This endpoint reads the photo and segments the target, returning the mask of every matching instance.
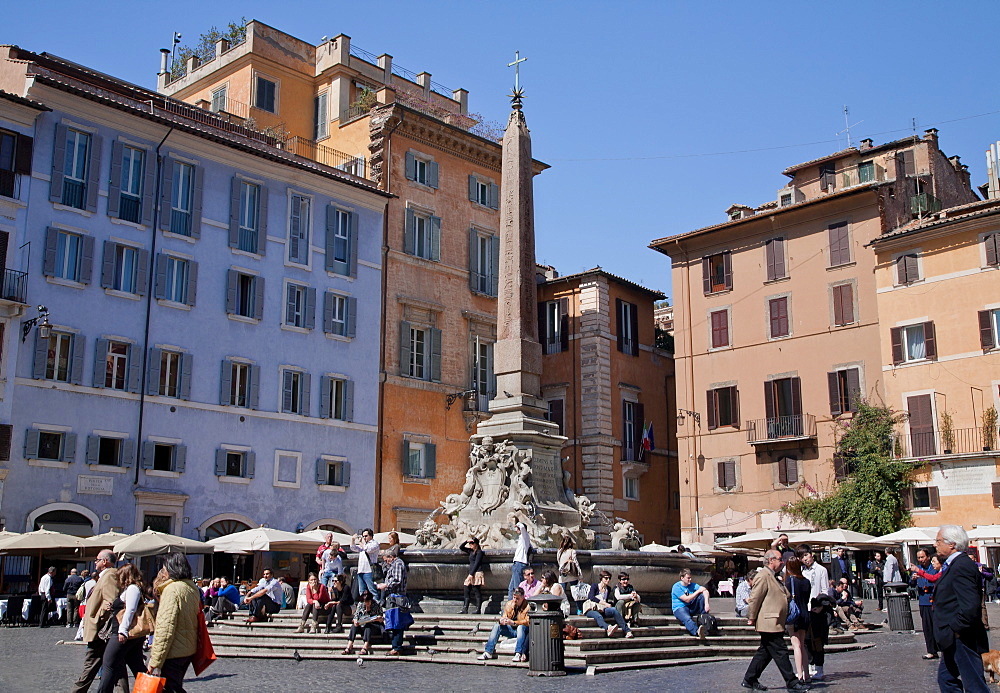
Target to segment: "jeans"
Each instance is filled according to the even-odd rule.
[[[320,582],[330,590],[332,589],[332,584],[334,575],[335,575],[334,571],[330,570],[331,571],[323,571],[320,576]]]
[[[990,690],[985,681],[981,656],[961,641],[956,635],[950,645],[942,648],[942,657],[938,669],[938,682],[941,693],[963,692],[968,693],[986,693]]]
[[[509,638],[516,637],[515,654],[526,654],[528,646],[528,626],[517,626],[515,631],[515,626],[503,625],[497,623],[493,628],[485,647],[485,651],[491,655],[495,653],[496,646],[498,639],[502,636]]]
[[[527,565],[526,563],[515,561],[512,564],[511,578],[508,589],[507,598],[508,601],[513,598],[513,591],[523,580],[523,572]]]
[[[404,633],[404,629],[388,629],[384,632],[391,637],[391,649],[395,651],[400,651],[402,646]]]
[[[608,626],[606,619],[613,619],[619,628],[626,633],[630,632],[630,629],[626,623],[621,613],[615,607],[609,607],[602,610],[591,610],[586,612],[585,616],[593,619],[598,627],[607,630]]]
[[[376,587],[372,572],[366,573],[358,573],[356,577],[358,585],[358,593],[359,599],[361,594],[366,590],[370,592],[376,600],[379,596],[379,592]]]
[[[704,595],[700,594],[688,604],[673,611],[674,615],[693,637],[698,634],[698,626],[695,622],[693,617],[706,613],[704,606]]]
[[[268,615],[276,613],[280,610],[280,605],[273,600],[267,595],[263,595],[251,601],[248,608],[252,616],[259,620],[265,619]]]

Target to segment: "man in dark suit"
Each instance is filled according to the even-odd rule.
[[[935,543],[938,554],[943,562],[942,573],[935,586],[933,612],[935,640],[943,655],[938,670],[938,681],[941,692],[985,693],[989,690],[984,678],[981,654],[989,650],[988,636],[980,616],[981,575],[975,563],[965,552],[968,546],[968,536],[962,527],[951,525],[940,526]]]
[[[831,560],[829,574],[835,585],[840,582],[842,578],[846,578],[849,586],[848,593],[857,596],[856,589],[856,579],[851,567],[850,559],[846,556],[846,551],[844,547],[837,547]]]

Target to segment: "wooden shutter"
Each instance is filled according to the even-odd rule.
[[[1000,233],[987,234],[984,239],[986,260],[987,266],[997,266],[1000,262]]]
[[[329,203],[326,208],[325,243],[325,268],[327,271],[336,272],[340,274],[345,274],[346,267],[335,259],[336,253],[336,240],[337,208]]]
[[[490,247],[491,259],[489,283],[490,284],[489,291],[490,295],[494,297],[498,296],[499,273],[500,261],[500,237],[493,234],[490,238]]]
[[[846,221],[828,227],[830,265],[835,266],[848,263],[850,260],[850,254],[848,230]]]
[[[155,193],[157,168],[155,164],[155,158],[150,150],[144,150],[142,155],[143,163],[143,169],[142,210],[142,222],[144,225],[151,226],[155,207]]]
[[[120,206],[121,192],[120,187],[122,166],[123,160],[124,145],[121,141],[117,140],[112,143],[112,155],[108,195],[107,214],[111,217],[119,217],[120,213]]]
[[[796,484],[798,481],[798,462],[796,458],[789,456],[785,456],[778,459],[778,468],[779,484],[789,486]]]
[[[434,382],[441,382],[442,350],[442,330],[435,328],[431,328],[427,331],[430,339],[430,376],[428,379]]]
[[[801,384],[801,379],[798,377],[789,378],[791,386],[791,397],[792,415],[797,417],[802,415]]]
[[[847,478],[849,474],[849,471],[846,457],[840,453],[835,453],[833,457],[834,478],[839,481]]]
[[[774,238],[765,242],[767,277],[768,281],[772,281],[784,278],[786,274],[784,254],[784,238]]]
[[[707,412],[708,430],[715,430],[719,425],[718,417],[719,413],[718,408],[718,394],[717,390],[711,389],[706,392],[707,405],[706,408]]]
[[[923,325],[925,348],[925,358],[932,360],[937,359],[938,353],[936,345],[936,340],[934,322],[932,321],[923,323]]]
[[[927,487],[929,499],[929,508],[933,510],[940,510],[940,500],[939,487],[934,486]]]
[[[728,388],[730,395],[731,425],[738,428],[740,425],[740,411],[739,392],[737,386],[732,386]]]
[[[916,171],[915,165],[914,154],[914,150],[905,150],[899,153],[903,169],[903,174],[907,176],[915,175]]]
[[[475,292],[480,292],[479,273],[479,235],[475,228],[469,228],[469,279],[470,289]],[[475,179],[471,175],[469,179]]]
[[[732,490],[736,488],[736,476],[735,461],[731,460],[727,460],[718,462],[718,484],[720,488],[727,490]]]
[[[907,283],[905,256],[900,256],[896,258],[896,275],[897,273],[896,281],[897,285],[903,285]]]
[[[321,392],[320,405],[320,412],[319,414],[321,418],[331,418],[334,411],[334,404],[331,397],[331,385],[334,379],[324,374],[320,379],[320,388]]]
[[[40,431],[35,429],[27,429],[25,434],[24,445],[24,455],[25,459],[35,459],[38,457],[40,437]]]
[[[405,213],[404,236],[404,240],[403,249],[406,254],[412,255],[416,255],[415,244],[415,228],[416,216],[413,209],[408,208]]]
[[[560,348],[561,351],[568,351],[569,345],[569,331],[568,298],[558,299],[559,312]]]
[[[538,339],[542,346],[542,351],[543,355],[549,353],[548,348],[549,336],[547,330],[547,307],[549,302],[539,301],[537,305]]]
[[[787,297],[782,297],[769,300],[770,326],[771,338],[787,336],[788,332]]]
[[[215,476],[225,476],[227,468],[227,450],[223,449],[217,449],[215,460]]]
[[[136,345],[130,344],[128,347],[128,352],[127,361],[128,365],[127,390],[132,393],[137,394],[141,393],[142,362],[140,351]]]
[[[95,350],[92,387],[101,388],[105,387],[106,380],[107,356],[109,344],[109,340],[102,338],[98,338],[95,343]]]
[[[140,467],[143,469],[153,469],[155,456],[155,443],[148,441],[144,441],[141,446],[141,450]]]
[[[88,235],[84,235],[81,240],[80,283],[89,284],[92,278],[94,249],[95,245],[95,240],[93,236]]]
[[[992,482],[992,498],[994,507],[1000,507],[1000,482]]]
[[[347,313],[346,314],[345,336],[349,338],[354,338],[356,334],[358,307],[358,302],[356,297],[347,297],[345,300]]]
[[[50,342],[50,338],[42,338],[38,330],[35,330],[35,343],[32,366],[32,378],[39,379],[44,379],[46,375],[48,357]]]
[[[153,297],[156,299],[164,299],[166,295],[166,278],[167,262],[168,258],[165,254],[159,253],[155,260]],[[233,312],[228,310],[228,302],[227,305],[227,312]],[[232,269],[228,271],[232,274]]]
[[[324,333],[333,333],[333,317],[335,301],[334,300],[334,295],[328,291],[324,293],[322,328]]]
[[[851,368],[846,370],[846,378],[847,382],[846,395],[846,411],[855,412],[858,410],[858,404],[861,397],[860,372],[860,368]]]
[[[424,473],[423,478],[436,478],[436,445],[429,443],[425,443],[424,448]]]
[[[186,262],[188,268],[187,279],[187,284],[185,294],[185,304],[194,307],[196,303],[198,281],[198,263],[192,260]]]
[[[103,254],[101,280],[101,288],[111,288],[114,282],[116,259],[116,250],[117,244],[113,241],[103,241]]]
[[[54,276],[56,272],[57,240],[59,231],[56,228],[48,227],[46,231],[43,252],[43,275],[48,276]]]
[[[401,320],[400,325],[399,373],[403,376],[411,376],[410,368],[411,352],[410,336],[411,326],[409,322]]]
[[[315,468],[315,481],[317,485],[328,485],[329,477],[328,468],[329,470],[329,462],[323,458],[317,458]]]
[[[264,306],[264,300],[265,294],[264,290],[265,284],[265,278],[261,276],[257,276],[253,278],[254,302],[254,319],[261,320],[263,316]]]
[[[282,412],[288,413],[293,411],[294,402],[292,396],[294,372],[290,370],[283,371],[282,386]]]
[[[909,511],[913,509],[913,490],[909,488],[904,490],[901,494],[902,505],[904,510]]]
[[[775,393],[775,385],[774,381],[766,381],[764,384],[765,406],[765,412],[766,418],[771,419],[777,418],[777,411]]]
[[[478,178],[474,175],[470,174],[468,177],[468,190],[469,200],[474,202],[478,202]]]
[[[710,256],[705,256],[702,258],[703,280],[703,293],[707,295],[712,293],[711,261]]]
[[[837,416],[843,413],[842,403],[840,391],[840,382],[839,373],[835,371],[827,373],[828,381],[828,391],[831,414],[833,416]]]
[[[227,359],[223,359],[221,366],[221,372],[219,397],[220,405],[224,406],[233,404],[231,388],[232,384],[232,380],[233,362]]]
[[[645,424],[644,415],[644,404],[640,403],[635,403],[633,409],[634,414],[633,421],[633,439],[635,448],[633,459],[641,459],[640,452],[643,448],[642,436]]]
[[[431,246],[430,251],[430,259],[434,261],[440,261],[441,255],[441,218],[436,216],[429,216],[428,221]]]
[[[893,365],[898,365],[904,361],[903,336],[903,328],[899,327],[890,328],[892,356]]]
[[[99,193],[100,169],[100,161],[102,150],[102,138],[96,135],[90,135],[91,149],[88,164],[86,190],[86,209],[91,212],[96,212]]]
[[[149,352],[147,381],[146,386],[146,395],[159,395],[162,350],[158,348],[151,348]]]
[[[77,434],[73,433],[65,433],[63,437],[62,461],[69,463],[75,462],[76,447],[77,445]]]
[[[138,295],[145,295],[148,289],[149,275],[149,251],[145,249],[140,248],[136,249],[135,278],[135,293]]]
[[[307,329],[313,329],[315,326],[316,302],[316,289],[313,287],[306,287],[305,292],[304,327]]]
[[[638,304],[628,304],[630,307],[629,316],[632,339],[630,353],[634,356],[639,356],[638,315]]]
[[[125,467],[132,467],[136,460],[136,444],[134,440],[129,439],[121,440],[120,459],[120,466]]]
[[[841,325],[847,325],[855,323],[853,300],[853,288],[851,284],[840,285],[834,288],[835,314],[839,303],[839,319],[836,324]]]
[[[82,335],[76,334],[71,336],[71,349],[72,355],[69,382],[78,385],[82,384],[84,365],[84,339]]]
[[[984,351],[988,351],[994,348],[997,341],[993,326],[993,310],[978,311],[978,318],[981,347]]]
[[[401,462],[401,472],[404,477],[409,477],[413,476],[409,466],[409,441],[405,439],[402,441]]]
[[[191,227],[191,238],[196,239],[200,238],[203,203],[203,188],[204,168],[201,166],[193,166],[192,194]],[[306,261],[308,261],[308,239],[306,245]]]
[[[238,297],[239,279],[240,275],[238,271],[231,269],[227,270],[226,289],[226,310],[227,314],[236,314],[238,306]],[[165,261],[164,263],[164,277],[165,275]],[[158,278],[159,276],[159,268],[158,270]]]
[[[192,376],[193,355],[189,353],[181,353],[179,358],[180,362],[180,369],[178,387],[178,398],[185,400],[190,400],[190,392]]]
[[[300,401],[300,415],[305,416],[310,416],[311,394],[311,374],[306,372],[301,374]]]
[[[12,424],[0,424],[0,461],[9,461],[12,442]]]
[[[178,444],[174,446],[173,453],[173,472],[182,473],[186,470],[186,446]]]
[[[728,324],[728,312],[725,310],[711,312],[712,348],[721,348],[729,345]]]
[[[343,421],[353,422],[354,402],[354,380],[346,380],[343,385],[344,389],[344,414]]]
[[[249,387],[248,406],[252,409],[259,409],[260,372],[260,365],[251,365],[249,375]]]
[[[427,185],[435,189],[439,187],[439,164],[435,161],[427,161]]]
[[[62,197],[64,177],[65,157],[67,144],[68,130],[67,126],[60,123],[55,125],[55,135],[53,149],[53,161],[51,173],[50,184],[49,198],[51,202],[58,203],[62,203]]]
[[[160,211],[159,225],[162,230],[166,231],[170,231],[171,227],[172,209],[172,199],[173,175],[175,163],[174,159],[164,155],[163,160],[161,178]]]
[[[14,173],[29,175],[31,174],[33,153],[33,138],[22,134],[18,134],[16,140],[16,148],[14,162]]]
[[[624,351],[624,326],[622,310],[623,312],[623,301],[619,298],[615,298],[616,334],[617,349],[620,353]]]
[[[416,160],[414,154],[411,152],[406,152],[405,157],[405,177],[409,180],[415,180],[416,176]]]
[[[86,459],[88,464],[98,464],[100,456],[100,436],[92,435],[87,437],[86,454]]]
[[[489,183],[488,187],[489,193],[489,207],[494,210],[498,210],[499,186],[493,183]]]
[[[229,217],[228,246],[231,248],[237,248],[239,244],[239,233],[242,202],[242,179],[235,175],[231,181],[230,212]]]
[[[727,251],[722,253],[724,274],[724,285],[726,290],[733,290],[732,255],[730,251]]]
[[[936,445],[933,439],[934,429],[934,424],[931,399],[931,395],[919,395],[907,398],[907,409],[909,417],[910,444],[911,442],[910,456],[916,457],[936,454]]]

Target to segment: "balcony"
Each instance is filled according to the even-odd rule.
[[[26,304],[27,272],[24,272],[11,269],[4,269],[2,291],[2,296],[0,296],[3,300],[22,304]]]
[[[815,416],[807,414],[792,415],[746,421],[747,439],[752,445],[780,442],[788,442],[816,438],[816,427]]]
[[[339,169],[356,176],[367,178],[366,163],[364,157],[355,157],[318,143],[313,140],[297,136],[293,136],[284,141],[281,145],[282,149],[294,155],[303,157],[324,165]]]
[[[910,197],[911,216],[921,216],[925,214],[941,211],[942,207],[940,200],[933,195],[926,193],[920,193]]]
[[[967,455],[992,451],[996,449],[1000,440],[1000,430],[993,430],[992,441],[984,439],[982,427],[972,428],[954,429],[949,433],[940,431],[918,432],[899,431],[894,439],[893,454],[896,459],[905,459]]]

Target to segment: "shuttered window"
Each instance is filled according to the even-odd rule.
[[[851,262],[851,257],[848,224],[844,221],[839,223],[828,226],[829,254],[829,262],[831,267],[847,264]]]
[[[843,284],[832,287],[832,291],[834,315],[834,326],[840,326],[854,324],[856,320],[854,307],[853,286],[850,284]]]
[[[833,191],[836,183],[836,164],[833,162],[827,162],[819,166],[819,178],[821,191]]]
[[[711,336],[712,348],[722,348],[730,345],[729,328],[729,318],[727,310],[720,310],[710,313],[711,329]]]
[[[281,373],[282,391],[281,412],[309,416],[311,396],[311,381],[310,374],[292,369],[282,369]]]
[[[727,491],[732,491],[737,488],[736,460],[724,460],[717,463],[717,484],[720,489]]]
[[[635,356],[639,355],[637,305],[616,298],[616,338],[618,351]]]
[[[1000,482],[992,482],[992,498],[994,507],[1000,507]]]
[[[739,406],[738,391],[736,386],[730,386],[721,388],[712,389],[707,391],[707,402],[708,424],[709,430],[728,426],[739,427]]]
[[[342,209],[328,204],[326,222],[325,255],[325,267],[328,271],[344,276],[356,276],[359,217],[357,213]]]
[[[774,238],[765,242],[765,247],[767,278],[768,281],[772,281],[787,278],[785,258],[785,242],[784,238]]]
[[[989,351],[997,348],[1000,344],[1000,309],[995,310],[978,311],[978,324],[981,346],[984,351]]]
[[[934,323],[932,321],[904,327],[895,327],[890,329],[893,362],[895,366],[901,363],[926,359],[933,360],[937,358],[936,335]]]
[[[259,320],[263,318],[265,277],[247,274],[230,269],[227,273],[226,313]]]
[[[778,459],[778,484],[786,486],[792,486],[798,483],[799,479],[798,459],[792,456],[783,456]]]
[[[429,158],[424,155],[418,155],[413,152],[407,152],[405,156],[405,174],[407,179],[419,184],[434,188],[439,188],[439,174],[438,163]]]
[[[788,310],[788,297],[781,297],[768,300],[770,338],[788,337],[790,333]]]
[[[256,79],[254,99],[254,106],[259,109],[271,113],[277,113],[277,83],[269,79],[258,75]]]
[[[849,458],[840,453],[835,453],[833,457],[834,476],[837,481],[842,481],[848,478],[850,471]]]
[[[563,298],[552,301],[538,303],[538,323],[539,337],[543,350],[543,354],[552,354],[568,350],[569,334],[568,299]]]
[[[987,266],[996,266],[1000,265],[1000,233],[991,233],[984,237],[984,242],[986,261]]]
[[[898,285],[905,285],[916,281],[920,279],[918,257],[916,253],[909,253],[896,258],[895,262],[896,266],[896,276]]]
[[[714,293],[733,289],[732,257],[730,250],[725,252],[703,257],[702,261],[703,271],[703,290],[706,295]]]
[[[837,416],[846,412],[856,412],[861,395],[860,380],[860,368],[849,368],[827,373],[831,416]]]
[[[937,451],[937,445],[931,395],[922,395],[907,397],[907,407],[910,445],[909,457],[933,456]]]

